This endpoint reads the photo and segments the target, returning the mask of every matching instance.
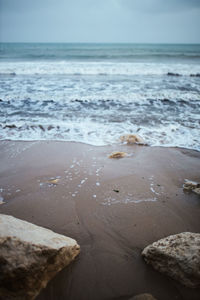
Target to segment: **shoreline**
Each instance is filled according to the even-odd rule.
[[[44,227],[77,240],[81,248],[81,253],[74,263],[59,273],[48,285],[36,299],[41,300],[67,299],[80,300],[127,300],[135,295],[147,292],[152,294],[159,300],[175,299],[180,300],[199,300],[200,289],[189,289],[155,271],[151,267],[146,265],[141,256],[142,249],[151,243],[169,235],[187,231],[194,232],[200,232],[200,201],[197,195],[185,193],[182,188],[185,179],[199,181],[200,175],[200,151],[181,148],[131,146],[116,144],[105,146],[95,146],[76,142],[54,141],[5,141],[0,141],[0,160],[1,164],[0,177],[0,195],[5,203],[0,205],[0,213],[8,214]],[[115,160],[107,158],[112,151],[123,151],[128,153],[127,157]],[[56,185],[50,182],[58,178]]]
[[[4,142],[8,142],[25,143],[45,143],[43,142],[52,143],[64,143],[77,144],[89,146],[94,147],[110,147],[114,146],[136,147],[144,147],[157,148],[176,149],[182,151],[190,151],[200,153],[200,150],[195,149],[191,148],[182,147],[178,146],[152,145],[147,144],[141,145],[136,145],[138,144],[132,145],[127,145],[126,143],[122,143],[121,144],[120,139],[114,143],[115,142],[109,143],[111,144],[99,145],[89,144],[89,143],[77,141],[72,141],[60,139],[56,140],[49,139],[29,140],[2,139],[2,141],[0,138],[0,144]]]

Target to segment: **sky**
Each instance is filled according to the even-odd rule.
[[[200,43],[200,0],[0,0],[0,41],[3,42],[104,42],[135,43]]]

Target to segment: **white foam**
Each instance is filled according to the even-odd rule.
[[[157,198],[156,197],[152,198],[136,199],[128,197],[124,198],[122,198],[119,200],[116,199],[112,197],[109,197],[107,198],[100,204],[104,205],[108,205],[108,206],[121,203],[121,204],[125,204],[134,203],[136,204],[144,202],[156,202],[157,200]]]
[[[119,135],[138,132],[151,146],[176,146],[200,150],[200,144],[199,133],[200,129],[198,107],[200,99],[200,89],[198,79],[189,77],[191,73],[195,74],[199,73],[199,66],[194,64],[135,63],[103,62],[0,62],[0,73],[11,73],[15,72],[17,76],[8,77],[2,76],[3,80],[10,89],[0,86],[0,91],[3,102],[1,102],[0,140],[8,139],[13,140],[59,140],[79,142],[97,146],[101,146],[119,142]],[[161,77],[169,72],[176,72],[187,76],[173,77]],[[74,168],[79,163],[74,160],[70,168]],[[110,76],[95,76],[99,74],[106,74]],[[96,167],[95,157],[92,165]],[[82,76],[74,76],[74,74],[82,74]],[[21,154],[16,151],[12,155]],[[22,150],[28,150],[29,145]],[[15,128],[8,128],[14,124]],[[34,74],[40,74],[36,78]]]
[[[176,63],[174,69],[174,64],[159,63],[127,62],[74,62],[58,61],[60,62],[52,61],[39,61],[31,62],[25,61],[23,62],[1,62],[0,67],[0,74],[32,75],[65,75],[121,75],[158,75],[167,74],[168,72],[175,73],[173,72],[179,73],[183,75],[189,75],[192,73],[199,73],[199,66],[192,64],[182,64]],[[46,87],[41,87],[44,91],[47,90]]]
[[[27,130],[19,131],[15,130],[14,135],[11,130],[0,130],[0,139],[21,140],[31,141],[36,140],[59,140],[80,142],[96,146],[102,146],[114,143],[119,143],[119,137],[125,133],[136,133],[139,127],[129,122],[120,123],[120,128],[118,123],[99,124],[86,119],[85,120],[66,122],[64,124],[60,123],[60,127],[58,131],[49,133],[48,131],[43,132],[39,129],[33,131]],[[159,126],[155,127],[141,125],[139,133],[149,145],[154,146],[174,147],[174,146],[200,150],[199,132],[200,128],[192,128],[181,125],[172,120],[173,124],[160,124]],[[93,130],[93,135],[89,134],[92,126]],[[11,155],[15,156],[19,153],[16,152]],[[20,148],[20,152],[22,152]]]

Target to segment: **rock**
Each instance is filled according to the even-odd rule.
[[[52,231],[18,219],[11,216],[0,214],[0,299],[18,300],[33,299],[40,293],[41,289],[45,288],[49,280],[53,278],[56,274],[58,272],[66,266],[77,256],[80,251],[80,248],[76,241],[68,237],[55,233]]]
[[[190,74],[190,77],[200,77],[200,73],[196,73],[198,74]]]
[[[169,76],[181,76],[181,74],[169,72],[166,74]]]
[[[200,184],[194,181],[189,180],[185,180],[184,187],[183,185],[184,190],[194,190],[192,189],[199,188],[200,186]]]
[[[150,294],[147,293],[143,294],[137,295],[129,299],[130,300],[156,300],[156,298],[155,298]]]
[[[51,125],[49,125],[47,129],[48,129],[48,131],[53,129],[54,127]]]
[[[173,102],[169,99],[165,98],[163,99],[158,99],[161,101],[165,103],[168,103]]]
[[[13,125],[6,125],[2,128],[4,129],[9,128],[10,129],[17,128],[16,125],[12,124]]]
[[[48,180],[48,183],[55,185],[57,185],[59,181],[59,179],[50,179],[52,180]]]
[[[182,284],[188,287],[193,288],[200,288],[200,233],[194,233],[186,232],[167,237],[156,242],[148,246],[143,250],[142,255],[147,263],[152,265],[155,269],[169,276],[178,281]]]
[[[124,135],[120,137],[121,142],[126,143],[130,145],[131,144],[140,144],[144,145],[145,143],[145,142],[142,137],[138,136],[140,135],[132,134],[126,134],[128,135]]]
[[[196,188],[192,190],[194,191],[193,192],[197,194],[198,195],[200,195],[200,188]]]
[[[42,125],[38,125],[39,128],[43,131],[45,131],[45,129]]]
[[[197,194],[198,195],[200,195],[200,183],[192,181],[186,180],[186,181],[183,186],[184,191],[191,192],[191,191]]]
[[[128,155],[126,154],[128,153],[123,152],[115,151],[117,152],[112,152],[109,156],[109,158],[113,158],[111,159],[116,158],[118,158],[116,159],[122,158]]]

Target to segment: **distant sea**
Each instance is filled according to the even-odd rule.
[[[32,43],[26,44],[0,43],[0,139],[23,140],[59,140],[83,142],[94,145],[105,145],[117,142],[120,135],[130,133],[139,133],[150,145],[163,146],[177,146],[200,150],[200,45],[144,44],[65,44]]]

